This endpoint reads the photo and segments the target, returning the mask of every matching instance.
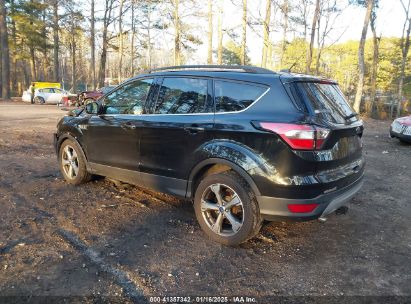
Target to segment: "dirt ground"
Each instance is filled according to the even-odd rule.
[[[197,224],[191,203],[133,187],[122,186],[101,178],[82,186],[72,186],[65,183],[59,171],[52,143],[52,135],[59,117],[67,113],[56,107],[3,102],[0,106],[0,296],[13,301],[15,296],[35,297],[44,296],[64,297],[75,302],[93,302],[97,299],[112,302],[134,301],[139,302],[149,301],[151,296],[233,296],[255,296],[258,303],[273,302],[275,295],[297,300],[302,296],[396,296],[406,302],[411,300],[411,146],[388,138],[389,122],[366,120],[364,139],[367,167],[364,187],[353,200],[346,215],[331,215],[326,223],[315,221],[300,223],[279,222],[266,224],[258,236],[237,248],[229,248],[208,240]]]

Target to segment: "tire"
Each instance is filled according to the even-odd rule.
[[[85,183],[91,180],[92,175],[87,171],[86,164],[86,160],[82,151],[78,143],[70,139],[66,139],[61,145],[59,151],[59,155],[58,159],[61,173],[66,181],[70,184],[76,185],[80,184]]]
[[[35,97],[34,99],[34,103],[42,104],[46,103],[45,102],[44,98],[40,97]]]
[[[211,240],[230,246],[236,246],[248,240],[256,235],[261,228],[262,220],[259,208],[258,203],[253,192],[246,181],[239,175],[233,171],[227,171],[222,173],[214,174],[206,176],[199,184],[195,192],[194,207],[197,219],[201,227]],[[216,192],[220,194],[220,201],[217,197]]]

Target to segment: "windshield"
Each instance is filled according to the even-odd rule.
[[[307,105],[311,107],[319,117],[328,121],[335,123],[344,123],[357,120],[357,117],[347,118],[354,113],[354,112],[346,100],[338,85],[330,83],[302,82],[296,82],[295,84],[299,97],[303,99]]]

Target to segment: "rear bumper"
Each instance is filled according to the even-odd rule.
[[[343,188],[333,192],[317,196],[316,198],[303,200],[304,199],[289,199],[277,198],[262,196],[257,196],[257,200],[260,208],[260,212],[265,220],[271,221],[288,219],[295,220],[310,220],[325,216],[333,212],[339,208],[347,204],[352,198],[361,188],[363,184],[363,175],[353,183]],[[290,204],[319,204],[311,213],[293,213],[289,211],[288,206]]]

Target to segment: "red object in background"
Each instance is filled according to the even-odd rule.
[[[62,98],[62,102],[64,106],[69,106],[69,98],[66,96]]]

